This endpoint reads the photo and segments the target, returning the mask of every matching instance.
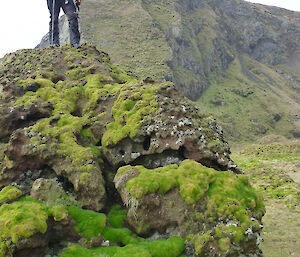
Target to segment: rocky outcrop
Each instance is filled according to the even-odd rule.
[[[102,208],[105,202],[105,192],[101,166],[97,160],[101,156],[114,168],[147,158],[150,167],[160,167],[163,162],[172,163],[189,158],[221,170],[235,169],[236,165],[230,160],[228,145],[224,142],[221,129],[210,116],[201,115],[199,110],[177,92],[172,84],[168,83],[155,84],[134,82],[134,78],[122,73],[110,65],[106,55],[98,53],[96,49],[86,47],[78,52],[67,48],[52,50],[55,57],[50,57],[50,49],[38,52],[30,51],[17,53],[9,62],[5,63],[2,77],[3,97],[7,96],[1,108],[1,138],[8,140],[6,155],[13,163],[13,167],[2,171],[1,176],[3,185],[17,180],[20,174],[27,170],[38,170],[45,166],[50,167],[57,175],[65,178],[71,183],[80,200],[91,208],[98,210]],[[15,80],[6,75],[12,68],[17,70]],[[41,55],[40,60],[34,58],[29,60],[30,54]],[[48,58],[49,66],[42,67]],[[14,59],[19,61],[20,65],[15,65]],[[174,151],[178,151],[177,156],[173,156]],[[55,66],[61,57],[63,60]],[[126,84],[127,79],[133,83]],[[84,55],[89,53],[89,59]],[[103,147],[94,147],[95,144]],[[23,75],[30,74],[28,78]]]
[[[141,251],[147,256],[164,256],[177,257],[184,252],[189,256],[209,256],[212,252],[221,256],[229,256],[242,252],[247,256],[254,254],[261,256],[255,241],[259,238],[261,218],[264,212],[261,201],[240,171],[230,157],[230,150],[223,138],[222,130],[211,115],[207,115],[177,91],[171,82],[154,81],[150,77],[141,82],[132,73],[124,71],[111,63],[108,55],[92,46],[85,45],[80,49],[67,47],[49,48],[42,50],[20,50],[1,59],[0,72],[1,99],[0,104],[0,189],[0,239],[0,256],[41,256],[45,254],[65,256],[74,256],[79,252],[84,256],[90,256],[94,253],[101,254],[111,251],[112,256],[135,256],[131,254]],[[157,237],[147,241],[135,234],[128,227],[139,235],[150,237],[154,233],[160,233]],[[126,204],[128,212],[114,204]],[[140,184],[137,180],[145,174],[147,178]],[[66,248],[67,243],[77,243]]]

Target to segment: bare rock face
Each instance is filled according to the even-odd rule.
[[[144,250],[146,256],[152,256],[151,248],[124,226],[128,225],[135,233],[146,236],[156,233],[165,246],[161,249],[170,249],[169,255],[162,256],[179,257],[184,250],[184,241],[186,241],[186,256],[234,256],[238,253],[260,256],[256,241],[259,237],[263,207],[260,200],[230,157],[230,150],[223,138],[222,130],[212,116],[204,113],[176,90],[171,82],[155,81],[150,78],[140,82],[131,72],[126,72],[111,63],[108,55],[91,46],[83,45],[81,49],[63,47],[38,50],[22,50],[1,59],[0,66],[0,125],[0,189],[7,188],[0,195],[4,200],[0,211],[0,238],[8,241],[7,245],[0,242],[0,255],[10,253],[14,256],[38,256],[49,252],[53,242],[60,251],[66,242],[78,242],[81,246],[67,247],[65,256],[74,256],[73,251],[89,251],[77,247],[89,248],[103,243],[120,245],[115,256],[121,256],[136,242],[135,248]],[[108,223],[104,214],[96,212],[102,210],[108,212],[115,203],[124,204],[128,207],[126,222],[117,222],[127,214],[108,214]],[[32,195],[10,203],[8,193],[21,189],[23,195]],[[27,224],[21,232],[15,233],[14,226],[19,226],[18,222]],[[3,224],[13,224],[4,229]]]

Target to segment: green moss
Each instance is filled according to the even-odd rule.
[[[70,77],[71,79],[75,80],[79,80],[83,78],[88,74],[89,74],[92,69],[95,69],[95,67],[90,67],[84,68],[80,67],[82,68],[75,68],[66,72],[66,75]]]
[[[203,198],[208,189],[210,184],[214,181],[216,172],[212,169],[207,168],[198,163],[190,160],[185,160],[179,167],[176,165],[171,165],[157,169],[149,170],[141,166],[137,166],[136,169],[141,174],[137,177],[129,180],[126,184],[127,189],[133,197],[139,199],[148,193],[156,193],[163,194],[176,187],[180,187],[180,193],[183,198],[188,204],[192,204]],[[125,172],[130,166],[120,167],[117,175]]]
[[[211,238],[210,232],[215,233],[218,239],[221,240],[222,252],[225,248],[225,238],[229,238],[234,242],[238,243],[244,239],[245,231],[253,226],[259,229],[258,221],[250,219],[254,215],[258,215],[260,219],[265,212],[264,205],[261,196],[250,186],[248,178],[244,175],[237,175],[227,171],[223,172],[219,172],[203,166],[195,161],[189,160],[185,160],[179,166],[175,165],[170,165],[165,167],[149,170],[141,166],[131,167],[129,166],[121,167],[118,171],[116,178],[134,169],[140,174],[137,177],[129,179],[126,183],[126,188],[132,197],[139,199],[149,193],[165,194],[170,190],[177,187],[180,191],[182,198],[189,204],[194,204],[201,200],[206,203],[206,211],[201,215],[196,215],[197,219],[209,221],[213,221],[219,218],[232,220],[237,224],[228,226],[221,223],[216,226],[214,230],[201,235],[190,235],[190,240],[193,242],[198,253],[201,253],[203,247]]]
[[[83,129],[80,131],[80,135],[83,137],[87,137],[93,139],[94,139],[94,136],[90,128],[88,129]]]
[[[127,74],[122,68],[115,66],[111,65],[111,67],[110,76],[114,79],[120,83],[125,83],[131,80],[137,79],[136,78],[132,76]]]
[[[211,235],[212,230],[210,230],[205,233],[201,233],[193,235],[188,236],[188,239],[194,244],[195,248],[195,252],[199,255],[201,254],[204,246],[213,239]]]
[[[1,240],[5,240],[11,238],[12,243],[17,243],[19,239],[23,237],[27,238],[31,236],[36,232],[45,233],[47,229],[48,210],[46,206],[40,203],[27,198],[20,201],[14,202],[10,204],[3,204],[0,208],[0,227],[1,235],[0,233]]]
[[[55,206],[54,206],[50,208],[49,207],[49,212],[53,217],[55,221],[60,221],[66,219],[68,216],[68,212],[65,206],[61,205],[57,205]]]
[[[105,215],[101,213],[97,213],[89,210],[84,210],[78,207],[72,206],[68,207],[67,208],[68,212],[75,221],[76,223],[76,232],[81,235],[88,239],[92,239],[91,238],[100,236],[105,227],[106,223],[106,217]]]
[[[133,234],[129,229],[125,228],[112,228],[106,227],[103,231],[103,237],[107,240],[114,243],[120,243],[124,245],[125,245],[138,242],[142,240],[142,239]]]
[[[222,214],[221,210],[226,208],[222,205],[222,201],[227,202],[231,199],[231,201],[240,201],[240,207],[242,208],[250,206],[253,210],[260,210],[263,206],[261,198],[256,194],[245,176],[237,176],[230,172],[218,172],[212,169],[203,166],[195,161],[190,160],[186,160],[179,165],[171,165],[164,167],[150,170],[145,168],[142,166],[136,166],[135,168],[139,173],[140,175],[127,181],[126,186],[127,189],[132,196],[139,199],[148,193],[155,193],[164,194],[175,187],[179,187],[182,198],[189,204],[192,204],[200,200],[206,195],[209,197],[212,206],[219,206],[220,211],[217,214]],[[128,169],[132,168],[129,166],[125,166],[118,169],[117,177],[125,173]]]
[[[102,138],[102,145],[107,146],[117,143],[123,139],[128,136],[132,138],[138,133],[139,129],[148,117],[154,115],[157,110],[156,93],[160,87],[157,85],[153,85],[150,89],[150,87],[143,86],[135,88],[129,86],[125,86],[121,88],[118,98],[115,102],[112,108],[111,112],[113,116],[114,121],[110,123],[106,126],[107,129]]]
[[[117,257],[164,257],[178,257],[183,252],[184,248],[184,240],[177,237],[173,237],[168,240],[145,241],[143,242],[133,244],[129,244],[123,247],[102,247],[91,249],[87,249],[83,248],[78,245],[74,245],[67,248],[59,257],[76,257],[94,256]]]
[[[87,239],[91,239],[94,237],[99,237],[101,234],[105,239],[115,243],[121,243],[125,245],[136,242],[141,239],[132,234],[132,233],[129,229],[123,228],[112,228],[106,227],[106,218],[105,214],[101,213],[97,213],[89,210],[84,210],[78,207],[72,206],[67,207],[68,212],[75,221],[76,223],[76,232]],[[110,219],[116,221],[116,215],[120,215],[121,210],[116,210],[114,207],[110,215]],[[120,225],[120,221],[118,221],[118,225]]]
[[[127,215],[127,211],[121,209],[121,206],[117,205],[115,205],[110,211],[108,215],[108,221],[110,225],[114,228],[122,228],[124,224],[125,219]]]
[[[0,191],[0,205],[3,202],[10,201],[14,200],[18,198],[22,195],[22,193],[17,187],[13,186],[8,186],[4,188]]]
[[[96,256],[103,257],[109,257],[114,256],[114,255],[118,249],[118,247],[104,247],[100,248],[88,249],[84,248],[79,245],[75,244],[76,245],[72,245],[65,249],[64,252],[58,257],[88,257],[93,256],[98,257]]]
[[[228,238],[223,238],[219,240],[218,241],[218,246],[221,251],[224,252],[228,251],[230,248],[231,242],[230,244],[230,239]]]
[[[213,208],[219,216],[228,216],[232,214],[236,214],[242,212],[248,208],[260,212],[264,212],[264,207],[262,197],[256,193],[256,191],[249,185],[248,180],[242,179],[235,175],[230,172],[219,172],[218,176],[216,176],[216,180],[210,186],[207,192],[209,198],[208,209]],[[249,216],[246,212],[245,216]]]
[[[109,214],[109,222],[116,228],[106,227],[106,215],[87,210],[83,210],[77,207],[72,206],[67,208],[69,213],[76,223],[76,231],[81,235],[88,239],[102,235],[104,239],[114,243],[119,243],[126,246],[122,248],[114,247],[107,247],[96,249],[87,250],[73,246],[68,248],[61,256],[69,256],[75,254],[71,256],[80,256],[78,254],[82,254],[81,256],[85,256],[89,254],[109,254],[106,256],[118,256],[120,255],[108,255],[111,254],[123,254],[121,256],[130,256],[134,251],[130,248],[134,246],[135,249],[141,249],[141,252],[145,251],[150,256],[173,256],[178,256],[183,251],[184,247],[183,240],[179,238],[169,239],[171,240],[153,241],[147,242],[133,234],[128,228],[122,228],[124,220],[127,212],[121,210],[120,206],[113,207]],[[174,255],[168,253],[170,250]]]
[[[183,239],[179,237],[171,237],[170,239],[166,240],[147,241],[141,243],[144,247],[148,249],[148,250],[151,254],[151,256],[156,257],[174,257],[178,256],[184,251],[185,247],[184,243],[184,239]]]
[[[96,161],[99,157],[91,147],[83,147],[78,142],[78,136],[87,137],[91,144],[96,144],[100,140],[95,138],[89,126],[98,119],[94,111],[97,106],[99,98],[112,94],[117,94],[123,84],[129,80],[132,81],[132,77],[127,75],[123,70],[114,66],[108,62],[104,64],[101,61],[99,52],[89,46],[84,46],[79,52],[65,46],[64,51],[65,57],[63,61],[72,62],[74,67],[67,71],[63,68],[56,70],[54,66],[44,67],[44,63],[39,63],[39,59],[36,60],[38,64],[36,68],[40,69],[41,73],[26,79],[18,78],[17,82],[22,86],[24,90],[29,90],[34,84],[36,91],[28,91],[22,96],[18,98],[16,102],[12,103],[12,107],[23,107],[27,108],[34,104],[39,105],[44,102],[48,102],[52,104],[53,109],[51,117],[38,120],[35,125],[25,128],[30,134],[36,135],[31,138],[31,142],[38,150],[43,151],[48,147],[56,148],[55,152],[71,161],[73,166],[71,170],[65,170],[66,173],[77,171],[83,173],[81,183],[87,183],[87,174],[99,169],[95,161],[91,165],[91,160]],[[54,59],[63,54],[55,49],[41,57],[41,61],[55,62]],[[122,81],[122,85],[117,83],[111,76],[102,74],[109,74],[110,71]],[[32,60],[29,58],[26,62],[31,64]],[[80,115],[77,114],[77,108],[80,108]],[[51,138],[51,145],[46,145]],[[113,85],[106,85],[109,81]],[[20,57],[27,59],[25,55]],[[86,108],[82,108],[81,103]],[[97,74],[91,74],[97,71]]]

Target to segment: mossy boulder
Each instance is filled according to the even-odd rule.
[[[179,235],[190,240],[194,246],[196,256],[234,256],[239,253],[247,255],[252,254],[261,254],[256,245],[261,231],[261,219],[265,212],[261,197],[259,197],[249,183],[248,178],[244,175],[237,175],[227,171],[221,172],[203,166],[192,160],[185,160],[179,166],[175,164],[155,169],[147,169],[142,166],[124,166],[119,169],[114,181],[124,203],[128,208],[127,222],[133,227],[138,234],[145,235],[157,231],[171,235]]]
[[[0,190],[1,209],[0,224],[4,229],[0,232],[2,252],[7,255],[17,253],[21,256],[40,256],[45,253],[64,256],[129,256],[178,257],[184,254],[188,256],[209,254],[211,247],[221,256],[242,252],[246,254],[260,252],[254,242],[258,237],[262,213],[261,203],[244,176],[237,175],[240,171],[231,159],[229,145],[224,141],[222,130],[212,116],[204,113],[176,90],[171,82],[147,80],[139,81],[131,72],[127,72],[111,63],[108,55],[92,46],[84,45],[79,50],[66,46],[41,50],[21,50],[6,56],[0,61]],[[128,212],[120,207],[112,207],[115,203],[128,205]],[[24,194],[33,196],[19,199]]]
[[[0,257],[25,256],[41,256],[46,253],[49,243],[57,240],[66,241],[78,240],[81,237],[75,233],[75,222],[70,219],[67,209],[61,205],[46,205],[42,202],[36,200],[31,197],[23,197],[15,201],[13,199],[17,197],[8,197],[11,201],[0,206]],[[14,195],[20,196],[21,191],[15,187],[8,186],[1,190],[1,197],[5,193],[14,191]]]
[[[179,163],[183,160],[189,158],[220,170],[235,170],[236,166],[230,158],[228,145],[224,142],[221,129],[212,117],[203,113],[180,94],[171,82],[138,81],[135,76],[111,64],[108,55],[90,46],[84,46],[79,51],[66,46],[56,49],[34,50],[22,50],[7,56],[1,60],[0,80],[2,89],[0,114],[0,139],[8,143],[4,150],[7,164],[0,169],[0,187],[19,180],[20,175],[27,170],[37,170],[46,166],[52,169],[57,176],[66,179],[78,198],[86,207],[98,210],[103,208],[106,200],[105,183],[103,177],[103,171],[108,175],[121,165],[131,163],[135,161],[149,167],[157,167],[172,163]],[[105,164],[112,166],[110,171]]]
[[[9,186],[4,188],[0,191],[0,205],[6,202],[15,200],[21,196],[22,196],[22,193],[17,187],[13,186]]]

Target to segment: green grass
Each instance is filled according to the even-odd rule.
[[[268,142],[264,144],[250,145],[243,150],[232,155],[232,157],[237,163],[246,173],[253,186],[263,195],[266,206],[266,214],[263,219],[264,228],[263,233],[264,242],[260,245],[263,252],[266,257],[276,257],[297,256],[300,250],[298,240],[300,236],[299,229],[300,201],[300,196],[299,192],[300,188],[300,140],[290,141],[282,139],[278,142],[270,143],[272,140],[275,141],[277,137],[273,136],[266,140],[260,140]]]
[[[281,200],[293,207],[299,206],[300,202],[299,184],[295,182],[291,176],[294,172],[296,175],[299,171],[300,155],[300,144],[296,142],[294,144],[284,143],[276,143],[265,145],[253,145],[246,148],[239,153],[232,155],[233,159],[236,161],[240,168],[244,169],[253,185],[259,191],[267,198]]]
[[[67,248],[59,257],[86,257],[90,256],[107,257],[179,257],[185,248],[184,244],[184,240],[178,237],[173,237],[167,240],[145,241],[139,243],[133,244],[129,244],[124,247],[105,247],[90,249],[85,249],[78,245],[74,245]]]
[[[163,78],[166,74],[170,74],[170,68],[165,64],[170,54],[170,50],[162,32],[158,27],[153,25],[153,19],[148,12],[144,10],[140,1],[135,1],[128,0],[124,1],[114,1],[110,2],[102,1],[100,4],[89,1],[81,8],[81,27],[84,32],[83,37],[90,43],[96,45],[101,49],[110,54],[112,61],[128,70],[132,71],[142,79],[144,79],[149,76],[155,78]]]

